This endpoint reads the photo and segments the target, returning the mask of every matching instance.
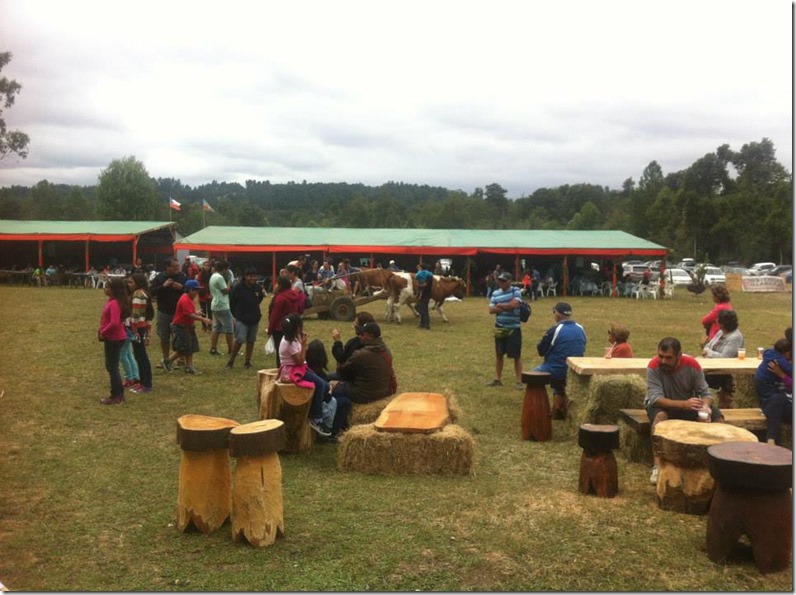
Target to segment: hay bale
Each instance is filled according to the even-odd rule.
[[[352,406],[349,421],[350,426],[374,423],[378,418],[384,409],[398,395],[397,393],[382,399],[368,403],[362,404],[354,403]],[[461,416],[461,411],[455,398],[449,389],[445,389],[444,395],[447,401],[450,419],[451,423],[455,423]]]
[[[756,390],[754,384],[754,375],[746,375],[737,374],[734,378],[736,389],[733,395],[732,408],[757,408],[760,406]]]
[[[575,437],[581,424],[588,423],[602,425],[612,425],[618,422],[620,409],[638,409],[643,408],[643,403],[646,393],[646,381],[644,377],[634,374],[622,375],[593,375],[588,385],[588,390],[579,392],[580,398],[574,401],[571,396],[567,420],[567,427],[570,434]],[[568,380],[568,396],[569,394],[569,378]]]
[[[653,456],[651,436],[647,433],[641,434],[633,427],[623,420],[619,419],[620,435],[620,449],[627,460],[638,463],[653,464]]]
[[[454,424],[449,424],[440,430],[429,434],[383,432],[376,429],[373,424],[351,426],[342,436],[339,448],[338,468],[342,471],[355,471],[366,474],[387,475],[450,474],[470,474],[474,452],[474,440],[463,428]]]

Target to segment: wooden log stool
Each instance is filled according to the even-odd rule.
[[[244,539],[254,546],[263,547],[274,543],[277,537],[283,537],[285,533],[283,514],[282,473],[278,452],[285,445],[285,425],[281,420],[267,419],[237,426],[229,434],[230,455],[236,459],[232,497],[232,537],[235,542]]]
[[[550,414],[550,404],[545,386],[550,383],[550,374],[546,372],[523,372],[521,377],[523,382],[526,386],[521,417],[521,434],[522,440],[549,441],[552,436],[552,424]]]
[[[300,387],[292,383],[285,383],[278,381],[278,368],[259,370],[258,375],[258,389],[259,413],[260,419],[279,419],[285,423],[285,437],[284,452],[293,453],[302,453],[311,449],[315,440],[315,435],[309,425],[309,413],[315,388],[308,388]]]
[[[661,509],[693,514],[707,514],[715,489],[715,482],[709,473],[707,448],[715,444],[732,441],[757,442],[755,435],[747,430],[723,423],[708,423],[679,420],[665,420],[653,426],[653,453],[661,459],[656,489],[656,498]]]
[[[578,443],[583,450],[580,463],[579,486],[579,491],[584,494],[593,493],[599,497],[612,498],[618,494],[618,477],[617,464],[612,450],[619,448],[619,427],[615,425],[601,425],[585,423],[579,426]]]
[[[707,553],[712,562],[724,563],[742,533],[748,536],[752,546],[752,552],[757,568],[763,573],[776,572],[786,568],[791,558],[792,538],[792,504],[790,490],[792,483],[792,452],[786,448],[763,443],[739,442],[726,442],[708,447],[709,467],[710,473],[717,483],[717,489],[710,507],[707,523]]]
[[[231,495],[231,473],[228,446],[228,437],[231,429],[239,425],[236,421],[230,419],[191,414],[181,416],[177,421],[177,442],[181,448],[181,455],[177,507],[177,528],[184,532],[189,525],[193,525],[201,532],[206,534],[219,529],[230,515],[232,506]]]

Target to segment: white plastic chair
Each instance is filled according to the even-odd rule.
[[[546,295],[549,297],[552,292],[552,295],[557,297],[557,293],[556,290],[558,283],[559,282],[555,282],[547,286],[547,291]]]

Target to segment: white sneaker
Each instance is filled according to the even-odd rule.
[[[659,466],[657,465],[653,465],[652,470],[650,477],[650,483],[654,485],[657,485],[659,470]]]

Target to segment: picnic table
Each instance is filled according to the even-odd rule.
[[[651,358],[620,358],[588,357],[568,357],[567,363],[571,371],[578,376],[585,377],[596,375],[627,374],[637,374],[644,375]],[[705,374],[730,374],[753,375],[761,362],[755,358],[748,358],[743,360],[736,358],[708,358],[696,357]]]

